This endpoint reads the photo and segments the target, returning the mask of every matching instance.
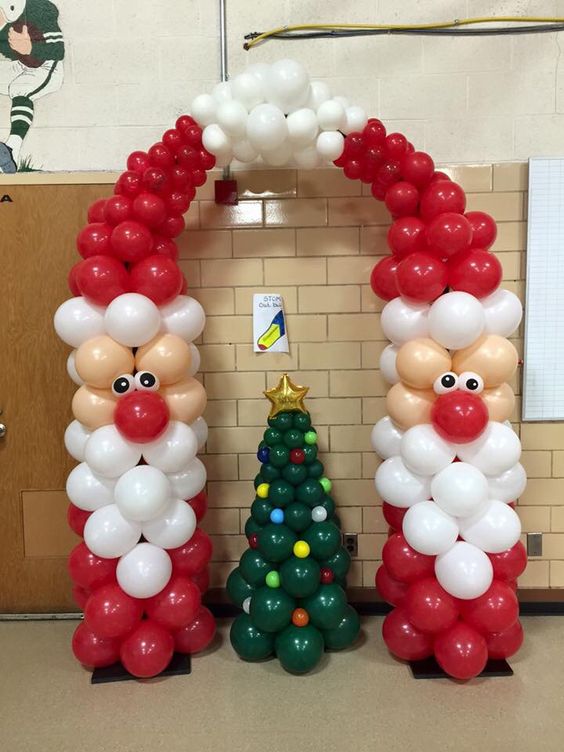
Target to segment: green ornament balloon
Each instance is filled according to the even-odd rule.
[[[309,465],[315,461],[317,456],[317,446],[313,445],[306,445],[302,447],[305,457],[304,464]]]
[[[290,451],[285,445],[281,444],[277,444],[271,448],[269,458],[270,464],[277,468],[281,468],[285,466],[289,461]]]
[[[320,502],[323,497],[324,493],[322,488],[318,481],[314,479],[308,479],[298,486],[296,490],[296,499],[312,507],[316,506]]]
[[[331,491],[332,487],[332,483],[329,478],[325,477],[320,477],[319,482],[323,489],[326,494],[327,494]]]
[[[272,655],[274,651],[274,635],[257,629],[253,624],[249,615],[244,613],[240,615],[233,621],[230,632],[230,640],[234,649],[241,659],[252,662],[264,660]]]
[[[254,480],[254,486],[255,490],[257,489],[259,485],[263,482],[262,479],[260,471],[255,477]]]
[[[360,632],[360,619],[358,613],[351,605],[347,605],[343,616],[338,626],[333,629],[323,630],[323,634],[325,645],[328,650],[341,650],[350,646],[358,639]]]
[[[266,576],[265,580],[267,587],[272,588],[280,588],[280,574],[275,570],[271,570]]]
[[[242,554],[239,564],[239,569],[242,576],[251,586],[255,587],[264,585],[266,576],[272,567],[258,550],[254,549],[248,549]]]
[[[303,464],[295,464],[291,462],[282,469],[282,477],[294,486],[297,486],[304,482],[308,476],[308,472],[307,467]]]
[[[253,593],[253,588],[244,578],[241,573],[239,568],[237,566],[230,574],[227,580],[226,587],[229,595],[234,604],[242,608],[243,601],[248,597],[251,597]]]
[[[270,518],[270,513],[273,509],[273,505],[268,499],[263,499],[256,497],[251,506],[251,514],[254,520],[260,525],[264,525],[268,523]]]
[[[281,564],[280,571],[280,584],[290,595],[296,598],[304,598],[312,594],[318,589],[320,582],[320,568],[318,563],[312,557],[302,558],[292,556]]]
[[[330,496],[325,496],[319,504],[324,507],[327,512],[327,519],[333,518],[335,514],[336,506],[334,501]]]
[[[311,478],[319,479],[323,476],[324,470],[324,466],[319,460],[315,459],[307,466],[307,475]]]
[[[312,670],[320,661],[324,651],[324,642],[321,632],[310,624],[303,627],[298,627],[292,624],[284,629],[275,639],[275,651],[284,669],[290,673],[303,674]]]
[[[293,414],[293,427],[303,432],[308,431],[311,426],[311,418],[309,413],[304,413],[298,412]]]
[[[314,594],[304,599],[301,605],[309,614],[311,623],[321,629],[336,629],[339,625],[344,615],[347,604],[346,595],[343,589],[335,583],[329,584],[321,584]],[[256,594],[252,598],[251,605],[257,595]]]
[[[267,428],[264,433],[264,441],[269,447],[273,447],[278,444],[281,443],[283,434],[282,432],[275,428]]]
[[[295,492],[293,487],[287,480],[277,479],[271,483],[269,490],[269,500],[274,505],[281,508],[285,508],[289,504],[294,501]]]
[[[285,525],[268,523],[258,534],[258,548],[266,560],[277,563],[283,561],[289,557],[292,553],[293,546],[297,539],[296,534]]]
[[[283,434],[283,441],[286,446],[291,449],[298,448],[302,446],[304,441],[304,434],[300,431],[296,429],[290,429]]]
[[[308,430],[304,435],[304,440],[306,444],[310,445],[314,445],[317,443],[317,439],[318,439],[316,431],[312,430]]]
[[[250,615],[253,625],[260,630],[267,632],[277,632],[281,630],[289,624],[291,620],[292,613],[296,605],[295,600],[281,588],[274,589],[267,587],[263,587],[256,590],[251,600],[250,607]]]
[[[251,535],[259,532],[263,528],[250,516],[247,520],[245,524],[245,529],[244,531],[247,538]]]
[[[277,415],[273,417],[268,419],[268,424],[272,427],[277,429],[282,432],[284,432],[291,428],[293,424],[292,413],[288,412],[282,412]]]
[[[336,579],[340,579],[345,578],[350,568],[351,562],[351,557],[344,547],[340,546],[334,555],[320,562],[321,567],[331,569],[334,573]]]
[[[273,465],[269,463],[266,463],[262,465],[260,474],[264,482],[270,483],[275,480],[281,477],[281,471]]]
[[[290,529],[297,533],[301,533],[308,528],[311,523],[311,509],[306,505],[299,502],[294,502],[285,509],[285,517],[284,522]]]
[[[329,558],[335,554],[341,546],[341,534],[339,528],[332,522],[326,521],[316,523],[303,533],[302,538],[309,544],[312,556],[319,560],[324,560]]]

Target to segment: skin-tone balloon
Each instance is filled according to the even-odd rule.
[[[438,396],[431,390],[423,390],[411,389],[401,382],[391,387],[387,394],[386,401],[387,413],[396,424],[404,430],[419,424],[431,422],[431,407]]]
[[[189,371],[191,360],[191,353],[189,345],[182,339],[174,334],[165,333],[158,335],[152,340],[138,349],[135,356],[135,364],[137,371],[149,371],[158,376],[161,384],[169,385],[180,381]]]
[[[207,397],[206,392],[201,383],[192,377],[190,377],[171,385],[161,386],[159,393],[164,399],[169,409],[171,420],[177,420],[190,424],[203,413],[207,402]]]
[[[76,352],[75,360],[76,370],[85,383],[100,389],[109,389],[116,378],[125,373],[132,373],[134,366],[134,357],[131,349],[118,343],[109,336],[102,335],[88,340],[81,345]]]
[[[510,380],[516,370],[518,361],[518,353],[514,346],[509,340],[497,335],[485,335],[477,340],[473,345],[455,352],[452,361],[452,370],[457,373],[468,371],[475,372],[481,376],[486,388],[494,387]]]
[[[416,389],[430,389],[437,377],[446,372],[451,370],[451,357],[447,350],[430,338],[418,338],[405,343],[399,350],[396,361],[396,368],[401,379],[404,383]]]
[[[110,390],[99,389],[91,387],[87,385],[84,385],[75,392],[72,402],[72,410],[74,418],[89,429],[93,430],[102,426],[113,423],[114,410],[117,402],[116,398]]]
[[[481,395],[488,409],[490,421],[502,422],[511,418],[515,404],[515,395],[508,383],[503,383],[498,386],[484,390]]]

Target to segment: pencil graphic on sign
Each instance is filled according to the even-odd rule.
[[[280,309],[276,314],[267,330],[258,338],[257,343],[260,350],[266,350],[271,348],[279,339],[285,335],[285,326],[284,311]]]

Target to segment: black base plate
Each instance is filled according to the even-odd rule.
[[[451,678],[439,665],[433,656],[423,660],[409,662],[414,679],[420,679]],[[505,659],[498,660],[490,659],[486,665],[485,669],[478,675],[481,677],[499,677],[512,676],[514,672]]]
[[[94,684],[134,680],[140,679],[129,673],[120,662],[103,668],[97,668],[92,672],[91,683]],[[166,669],[158,675],[158,678],[167,676],[184,675],[191,673],[191,662],[190,655],[179,653],[174,653],[170,663]]]

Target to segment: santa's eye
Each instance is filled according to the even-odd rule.
[[[114,380],[112,387],[112,391],[116,396],[120,397],[125,395],[130,392],[135,390],[135,382],[134,377],[130,374],[123,374]]]
[[[461,390],[477,394],[482,392],[484,388],[483,379],[477,374],[473,372],[464,372],[458,376],[458,386]]]
[[[452,372],[446,372],[436,379],[433,385],[433,389],[436,394],[442,395],[452,391],[457,388],[458,380],[457,375]]]
[[[138,390],[153,391],[157,391],[160,385],[159,379],[152,373],[147,371],[138,372],[135,376],[135,383]]]

